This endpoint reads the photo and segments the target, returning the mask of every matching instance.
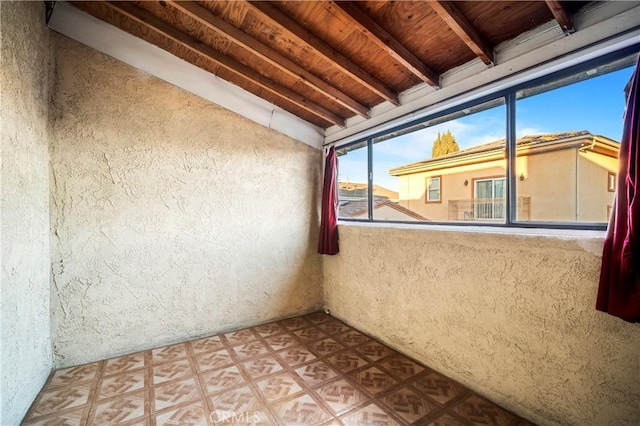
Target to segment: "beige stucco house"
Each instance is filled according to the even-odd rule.
[[[525,136],[517,140],[517,157],[516,162],[518,219],[528,221],[584,222],[606,222],[610,210],[615,190],[619,143],[604,136],[594,135],[587,131],[571,132]],[[503,139],[443,156],[405,165],[389,170],[390,175],[399,177],[399,204],[404,207],[433,221],[504,221],[505,206],[506,176],[505,143]]]
[[[374,197],[373,204],[373,220],[414,222],[419,221],[428,221],[428,219],[404,207],[397,202],[392,201],[384,197]],[[340,200],[339,209],[339,216],[342,218],[357,219],[368,219],[368,203],[366,198],[361,199]]]
[[[339,182],[339,195],[340,199],[347,199],[347,200],[367,198],[368,194],[368,183]],[[399,193],[384,187],[374,184],[372,187],[373,197],[383,197],[393,201],[398,201]]]
[[[399,221],[427,221],[428,219],[400,205],[398,201],[399,193],[378,185],[373,185],[373,218],[376,220]],[[339,217],[343,218],[358,219],[368,219],[368,184],[364,183],[343,182],[339,182]]]

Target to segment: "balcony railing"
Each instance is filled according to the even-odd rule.
[[[449,200],[448,204],[449,216],[449,221],[492,221],[494,220],[501,221],[505,219],[505,198],[485,198],[483,199],[473,199]],[[530,197],[518,197],[517,204],[518,220],[528,221],[530,217],[530,207],[531,201]]]

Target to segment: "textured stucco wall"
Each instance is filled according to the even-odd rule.
[[[47,138],[50,71],[50,53],[49,33],[45,25],[43,2],[16,2],[0,1],[0,35],[1,39],[0,58],[1,111],[0,140],[1,160],[0,231],[1,251],[0,262],[1,306],[0,310],[1,340],[0,354],[1,360],[1,410],[0,425],[11,425],[19,423],[49,374],[52,365],[50,333],[49,200],[49,183]]]
[[[252,122],[62,36],[55,36],[58,59],[52,149],[52,203],[53,275],[52,298],[54,362],[59,366],[73,365],[318,309],[322,305],[321,258],[314,252],[317,244],[318,197],[322,152]]]
[[[429,229],[406,229],[352,225],[340,225],[340,255],[325,258],[323,264],[325,297],[332,314],[461,382],[518,413],[541,424],[608,425],[640,425],[640,325],[625,322],[594,310],[602,246],[602,238],[569,238],[459,232]]]

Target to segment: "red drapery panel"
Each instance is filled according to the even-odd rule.
[[[618,181],[616,194],[605,241],[596,308],[630,322],[640,322],[640,201],[637,191],[640,187],[640,179],[638,167],[640,160],[639,140],[640,136],[640,119],[639,74],[640,56],[630,83],[624,120],[623,134],[620,147]]]
[[[337,181],[338,171],[338,164],[337,155],[334,147],[331,147],[325,155],[325,162],[324,177],[322,199],[322,207],[318,253],[332,255],[339,253],[337,220],[338,210],[338,185]]]

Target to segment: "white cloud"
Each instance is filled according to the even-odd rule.
[[[343,156],[339,158],[339,165],[338,170],[339,174],[338,179],[340,182],[367,183],[367,163],[363,161],[349,159],[348,156]]]
[[[395,166],[425,160],[431,158],[432,147],[438,133],[443,133],[450,131],[462,149],[497,140],[505,137],[505,129],[504,118],[499,118],[487,116],[483,117],[472,117],[468,117],[443,123],[408,134],[384,141],[374,145],[374,162],[378,162],[380,158],[392,159],[396,162]]]
[[[518,128],[516,130],[516,137],[519,138],[530,135],[537,135],[546,133],[550,133],[549,132],[538,129],[540,128],[534,127],[526,127],[522,126],[524,127]]]
[[[374,155],[391,155],[407,159],[411,161],[419,161],[431,157],[431,152],[433,144],[437,136],[438,132],[443,133],[449,130],[456,138],[459,141],[458,135],[461,135],[474,132],[468,124],[455,120],[420,130],[392,139],[387,140],[374,145]]]

